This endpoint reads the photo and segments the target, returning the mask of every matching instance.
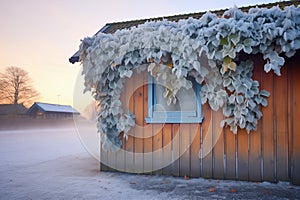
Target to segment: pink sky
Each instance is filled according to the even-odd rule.
[[[201,0],[150,0],[152,1],[142,0],[79,0],[0,0],[0,25],[1,29],[0,46],[0,70],[2,73],[7,66],[18,66],[28,71],[30,76],[33,80],[36,88],[41,94],[40,102],[57,103],[73,105],[73,96],[74,92],[80,94],[82,90],[81,85],[77,80],[80,72],[80,64],[73,65],[68,62],[68,58],[77,50],[81,39],[87,36],[91,36],[107,23],[112,22],[154,17],[228,8],[235,6],[243,6],[275,2],[274,0],[219,0],[215,1]]]

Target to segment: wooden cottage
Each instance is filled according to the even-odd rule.
[[[22,118],[26,117],[27,108],[22,104],[0,104],[0,117],[3,118],[18,118]]]
[[[85,39],[81,46],[81,50],[69,59],[71,63],[78,62],[80,55],[88,91],[93,87],[97,91],[95,96],[101,105],[98,125],[102,130],[101,170],[181,176],[254,181],[290,181],[295,184],[300,184],[300,123],[297,122],[300,117],[300,42],[300,8],[290,5],[298,5],[300,1],[287,1],[238,9],[215,11],[209,14],[197,13],[158,18],[106,24],[94,37]],[[247,48],[248,38],[255,38],[253,35],[241,36],[242,25],[247,24],[254,29],[253,24],[257,25],[257,16],[269,15],[269,19],[261,19],[262,26],[267,20],[271,24],[273,15],[278,12],[283,18],[289,15],[289,30],[294,30],[292,39],[287,38],[288,30],[274,38],[262,34],[260,42],[272,49],[267,53],[259,44],[255,45],[254,39]],[[215,41],[207,37],[208,32],[200,32],[211,27],[216,30],[228,22],[232,31],[236,26],[235,33],[223,33],[216,45],[216,51],[209,50]],[[224,89],[212,88],[212,92],[201,93],[209,90],[208,84],[214,77],[208,75],[217,68]],[[241,89],[233,89],[235,80],[241,80],[241,87],[259,88],[260,93],[256,90],[255,94],[248,95]],[[287,53],[286,47],[276,39],[281,38],[289,43],[293,52]],[[137,41],[141,42],[132,50],[123,50]],[[225,46],[235,50],[234,54],[224,53]],[[184,85],[185,89],[181,89],[176,93],[176,97],[172,96],[178,85]],[[202,46],[203,52],[208,52],[207,57],[201,53],[193,55]],[[147,46],[148,35],[151,40],[154,50]],[[238,70],[246,70],[249,65],[251,69],[247,73],[242,72],[237,76]],[[163,38],[165,42],[156,45],[156,38]],[[238,24],[243,19],[256,21],[255,22]],[[106,151],[110,145],[116,146],[115,151]],[[249,115],[242,112],[241,105],[249,111]],[[92,63],[108,64],[107,68]],[[199,62],[190,62],[194,55]],[[155,32],[156,37],[151,38],[148,34]],[[127,43],[121,43],[134,33]],[[271,59],[270,52],[279,55]],[[219,52],[223,52],[221,60],[217,57]],[[176,45],[175,41],[179,34],[181,38]],[[275,26],[270,26],[268,30],[276,30]],[[252,107],[253,95],[257,97]],[[217,37],[219,32],[209,37]],[[251,65],[245,60],[252,60]],[[282,23],[283,29],[288,28]],[[223,20],[219,25],[217,20]],[[245,45],[239,49],[239,44]],[[274,23],[278,23],[279,16]],[[162,83],[158,81],[161,76]],[[228,77],[232,77],[227,83]],[[96,57],[98,51],[100,56]]]
[[[53,119],[70,118],[74,116],[79,115],[80,113],[68,105],[62,105],[52,104],[46,103],[36,102],[28,109],[27,113],[30,117],[34,118],[47,119]]]

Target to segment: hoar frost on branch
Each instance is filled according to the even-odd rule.
[[[168,83],[170,87],[165,96],[168,102],[173,102],[177,91],[182,87],[189,88],[191,83],[185,78],[192,75],[198,83],[202,84],[201,93],[201,99],[203,104],[207,102],[213,110],[223,109],[223,113],[226,119],[222,121],[221,126],[228,125],[233,132],[237,134],[237,128],[246,128],[248,133],[252,130],[256,130],[257,124],[262,115],[260,106],[267,106],[268,91],[259,91],[259,83],[252,79],[253,63],[249,60],[240,62],[238,58],[239,53],[252,54],[261,53],[266,62],[264,66],[265,73],[272,70],[280,76],[280,69],[285,60],[282,56],[292,57],[300,47],[300,7],[289,6],[282,10],[277,6],[270,9],[262,8],[252,8],[246,13],[236,8],[226,11],[221,18],[214,14],[208,12],[199,19],[190,18],[176,22],[166,21],[147,22],[131,29],[118,30],[113,34],[106,34],[100,33],[91,38],[85,38],[80,47],[80,59],[83,66],[83,73],[85,80],[85,91],[92,91],[94,98],[100,102],[101,107],[98,117],[98,129],[101,135],[104,149],[118,150],[122,145],[120,135],[122,131],[126,137],[129,131],[135,124],[135,117],[129,110],[123,111],[120,97],[125,78],[130,78],[134,70],[141,71],[148,69],[152,76],[164,78]],[[159,69],[159,65],[168,67]],[[171,83],[176,79],[176,84]],[[149,66],[145,67],[148,62]]]

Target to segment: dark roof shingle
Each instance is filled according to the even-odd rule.
[[[187,19],[191,17],[197,19],[201,18],[207,11],[203,12],[193,13],[177,15],[160,17],[155,18],[143,19],[128,21],[109,23],[108,23],[97,32],[96,35],[101,32],[104,33],[111,34],[116,32],[117,30],[128,29],[132,27],[135,27],[148,21],[160,21],[165,19],[171,21],[178,21],[182,19]],[[283,8],[287,6],[294,5],[296,6],[300,4],[300,0],[292,0],[290,1],[284,1],[272,3],[247,6],[248,7],[241,7],[240,9],[245,12],[252,8],[258,7],[259,8],[270,8],[276,6],[280,6],[278,7]],[[70,59],[69,57],[69,62],[73,64],[79,61],[79,57],[78,50]],[[227,9],[220,9],[222,10],[218,10],[210,11],[211,12],[221,16]]]
[[[22,104],[0,104],[0,115],[22,115],[26,114],[27,110],[27,108]]]
[[[184,14],[169,16],[159,17],[155,18],[143,19],[129,21],[110,23],[108,23],[104,26],[108,26],[107,28],[101,31],[101,30],[98,32],[109,33],[113,33],[117,31],[117,30],[126,29],[142,24],[148,21],[160,21],[166,19],[170,21],[174,21],[176,22],[182,19],[187,19],[191,17],[197,19],[201,18],[207,11],[203,12],[199,12],[195,13]],[[293,1],[284,1],[266,4],[260,4],[243,7],[239,8],[244,12],[248,12],[248,10],[255,7],[262,8],[270,8],[274,6],[278,6],[281,8],[283,8],[287,6],[294,5],[296,6],[300,4],[300,0],[295,0]],[[220,9],[222,10],[218,10],[208,11],[215,14],[219,16],[223,15],[223,14],[227,9]]]

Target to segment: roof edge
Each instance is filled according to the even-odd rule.
[[[226,11],[234,7],[230,7],[228,8],[224,8],[216,10],[209,10],[200,12],[196,12],[183,14],[171,15],[161,17],[147,18],[149,19],[144,18],[133,20],[123,21],[107,23],[109,26],[117,24],[139,22],[143,23],[147,21],[160,21],[166,19],[172,21],[179,21],[177,20],[172,20],[172,18],[181,18],[178,20],[183,19],[187,19],[187,18],[199,15],[199,18],[203,15],[208,12],[214,13],[218,15],[221,15]],[[281,8],[292,5],[300,5],[300,1],[298,0],[292,0],[288,1],[279,1],[271,3],[257,4],[239,7],[237,8],[247,12],[249,9],[257,7],[260,8],[270,8],[275,6],[279,6]]]
[[[222,9],[216,10],[211,10],[199,12],[184,14],[174,15],[145,19],[141,19],[125,21],[116,22],[108,23],[98,31],[95,35],[96,35],[101,32],[104,33],[112,33],[110,32],[109,32],[109,28],[115,26],[123,24],[127,24],[129,23],[132,24],[128,27],[121,27],[121,29],[129,28],[137,26],[144,23],[148,21],[161,21],[161,20],[178,21],[182,19],[187,19],[190,17],[195,18],[199,18],[205,14],[205,13],[210,12],[218,15],[222,15],[225,11],[229,10],[231,8],[226,8]],[[272,3],[268,3],[251,5],[247,6],[239,7],[238,8],[246,12],[247,12],[252,8],[258,7],[259,8],[271,8],[275,6],[279,6],[281,9],[287,6],[295,5],[296,6],[300,5],[300,0],[292,0],[288,1],[279,1]],[[69,58],[69,62],[73,64],[80,61],[79,60],[79,49],[73,56]],[[112,30],[115,31],[117,30]]]
[[[72,64],[76,64],[74,63],[79,62],[79,51],[78,51],[69,58],[69,62]],[[96,35],[101,32],[103,32],[104,34],[105,30],[106,30],[108,29],[110,25],[108,24],[104,25],[95,35]]]
[[[29,113],[36,107],[44,112],[54,112],[52,111],[47,111],[43,108],[42,108],[40,104],[56,106],[60,106],[69,107],[75,112],[71,112],[71,113],[76,114],[80,114],[80,112],[79,112],[74,108],[70,105],[66,105],[56,104],[48,103],[38,102],[34,102],[34,104],[28,109],[26,113],[28,114]]]

